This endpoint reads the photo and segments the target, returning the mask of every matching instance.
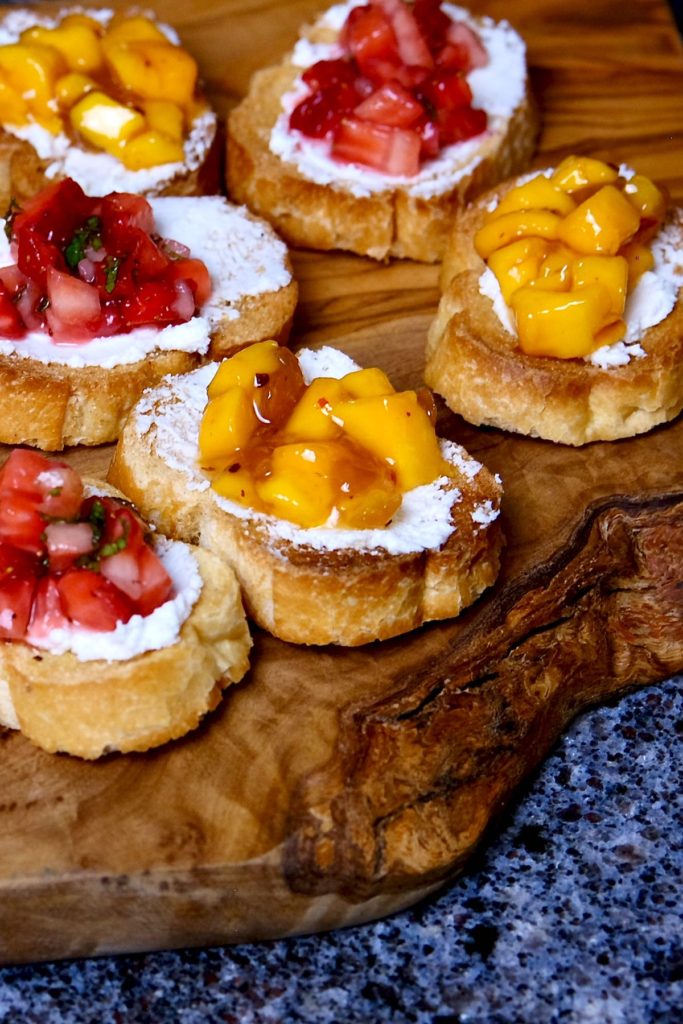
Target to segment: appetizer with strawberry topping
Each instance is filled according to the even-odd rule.
[[[0,724],[21,729],[43,747],[68,751],[86,757],[98,756],[107,747],[132,750],[154,745],[156,732],[167,731],[166,739],[183,733],[217,702],[216,688],[244,674],[249,641],[233,572],[217,559],[179,543],[156,537],[128,501],[104,485],[85,484],[73,467],[27,450],[13,450],[0,472]],[[214,647],[210,657],[204,656],[197,679],[173,673],[155,691],[133,696],[131,706],[122,706],[149,673],[151,661],[167,671],[172,659],[184,660],[188,646],[194,659],[198,647]],[[184,624],[215,615],[215,601],[225,601],[225,611],[201,640]],[[130,679],[124,692],[106,684],[125,665]],[[86,699],[81,711],[73,695]],[[169,714],[173,701],[180,701],[179,709]],[[101,701],[98,708],[93,697],[93,685]]]
[[[68,444],[98,444],[116,439],[122,419],[143,388],[169,373],[192,369],[208,350],[221,356],[265,335],[286,339],[297,296],[286,248],[269,227],[219,196],[146,198],[121,191],[89,197],[76,182],[68,178],[49,186],[26,203],[10,203],[0,238],[0,442],[30,444],[50,451]]]
[[[228,182],[232,195],[271,219],[289,241],[318,248],[343,248],[380,258],[393,254],[434,262],[443,252],[449,215],[479,191],[526,165],[534,147],[537,123],[529,92],[523,41],[507,23],[472,17],[466,10],[440,0],[350,0],[329,9],[302,37],[281,66],[255,74],[247,98],[229,117]]]

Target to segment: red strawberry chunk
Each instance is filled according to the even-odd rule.
[[[481,40],[474,30],[462,21],[454,21],[449,24],[446,33],[446,47],[451,47],[460,54],[460,59],[465,62],[455,66],[467,71],[485,66],[489,60],[487,52]],[[437,62],[443,65],[447,63],[442,59],[437,58]]]
[[[396,81],[387,83],[356,107],[354,112],[355,116],[365,120],[393,127],[409,127],[417,122],[423,115],[424,111],[421,103],[406,89]]]
[[[468,107],[463,107],[450,110],[439,111],[437,117],[442,146],[464,141],[480,134],[486,130],[487,124],[487,116],[484,110]]]
[[[363,73],[367,61],[376,59],[400,61],[397,40],[390,20],[378,5],[356,7],[351,10],[341,33],[341,43],[356,60]]]
[[[430,73],[419,86],[419,95],[425,97],[432,106],[438,110],[470,106],[472,101],[472,91],[466,79],[457,71],[442,70]]]
[[[412,176],[418,173],[421,143],[420,137],[416,132],[402,128],[393,128],[362,121],[355,118],[346,118],[340,124],[334,136],[332,146],[332,155],[342,161],[361,164],[391,176]]]
[[[411,10],[402,0],[376,0],[389,18],[396,37],[399,54],[402,61],[408,66],[412,65],[429,68],[433,66],[434,62],[428,46],[420,30],[418,23]]]
[[[5,285],[0,280],[0,337],[16,339],[22,337],[25,333],[24,325]]]

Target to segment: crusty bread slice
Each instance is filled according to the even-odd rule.
[[[441,283],[444,292],[428,335],[425,381],[444,398],[450,408],[475,425],[483,424],[576,447],[594,441],[608,441],[640,434],[677,416],[683,407],[683,295],[680,291],[674,308],[664,320],[644,331],[639,343],[646,355],[632,356],[626,364],[604,367],[582,359],[560,359],[527,355],[518,347],[515,336],[506,330],[494,310],[492,299],[480,291],[480,278],[486,267],[472,242],[485,214],[516,182],[512,181],[482,196],[455,221],[442,266]],[[672,210],[666,225],[683,248],[683,210]]]
[[[104,191],[128,191],[140,194],[192,196],[218,193],[221,189],[223,137],[217,119],[200,91],[196,97],[198,113],[192,126],[194,132],[185,145],[184,163],[163,165],[159,172],[129,172],[113,157],[73,142],[70,153],[65,159],[62,147],[56,145],[51,156],[48,136],[35,145],[12,129],[0,127],[0,213],[4,212],[12,198],[20,202],[27,200],[51,182],[68,175],[78,181],[87,193],[96,194],[104,179],[114,174],[116,179]],[[59,9],[53,6],[47,14],[35,8],[11,7],[0,20],[0,33],[3,42],[17,39],[19,33],[34,24],[51,27],[65,16],[74,12],[91,16],[106,26],[111,19],[114,11],[64,7]],[[86,154],[91,163],[81,176],[81,167],[73,158],[76,153]],[[174,41],[178,41],[177,33],[157,20],[157,25]],[[46,147],[42,157],[36,147]],[[145,16],[154,19],[154,15],[146,9]],[[99,161],[101,172],[99,179],[96,170]],[[138,9],[131,8],[130,13],[139,13]]]
[[[434,544],[415,539],[400,550],[392,550],[391,529],[366,531],[305,530],[263,514],[250,512],[217,496],[197,466],[197,438],[207,385],[214,371],[209,365],[183,378],[170,378],[144,396],[125,424],[110,470],[109,479],[140,506],[146,516],[170,535],[195,541],[228,559],[238,575],[248,615],[259,625],[283,640],[304,644],[336,644],[353,646],[398,635],[429,621],[455,616],[494,582],[498,571],[502,538],[498,517],[501,489],[499,483],[462,449],[449,443],[443,454],[454,466],[454,478],[433,485],[432,497],[422,499],[422,517],[429,522],[434,511],[429,501],[442,503],[446,495],[445,531]]]
[[[236,577],[229,565],[216,555],[193,546],[191,550],[202,579],[202,591],[173,644],[123,661],[80,661],[72,652],[56,655],[20,642],[0,642],[0,726],[19,729],[34,743],[51,753],[61,751],[90,760],[115,751],[142,751],[177,738],[196,727],[203,716],[217,706],[225,687],[242,679],[247,670],[251,642]]]
[[[427,199],[411,193],[410,187],[387,185],[386,190],[357,196],[345,187],[319,183],[304,175],[294,163],[286,162],[270,150],[269,141],[277,119],[282,113],[282,97],[291,90],[302,69],[294,64],[290,53],[280,65],[257,72],[253,77],[247,97],[229,114],[227,176],[229,194],[269,220],[289,243],[323,250],[344,249],[379,259],[394,256],[434,263],[442,257],[453,215],[479,193],[527,166],[535,147],[539,118],[527,82],[524,97],[503,126],[483,136],[475,157],[469,154],[458,178]],[[319,21],[301,34],[313,43],[330,42],[330,30]]]
[[[9,444],[28,444],[51,452],[76,444],[95,445],[115,440],[125,416],[143,390],[169,373],[186,373],[204,358],[200,353],[158,348],[137,361],[110,366],[94,365],[71,366],[63,362],[43,362],[15,352],[0,355],[0,441]],[[209,355],[221,358],[248,344],[270,338],[283,343],[287,342],[297,299],[297,287],[286,248],[268,224],[217,196],[173,200],[173,207],[191,202],[212,211],[217,203],[228,216],[228,224],[234,225],[234,237],[228,231],[219,245],[227,251],[234,243],[236,254],[217,285],[217,296],[209,299],[212,306]],[[65,354],[87,358],[87,347],[74,346]],[[183,230],[175,231],[176,241],[184,242]],[[268,265],[276,271],[271,279],[263,269]],[[231,294],[220,295],[221,281]],[[166,200],[152,199],[158,210]]]

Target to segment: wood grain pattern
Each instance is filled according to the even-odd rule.
[[[67,757],[50,757],[11,732],[0,735],[0,961],[7,962],[254,939],[335,927],[380,916],[418,900],[457,871],[515,789],[579,708],[634,685],[657,681],[683,668],[683,605],[678,584],[683,560],[683,420],[633,440],[575,450],[472,427],[442,410],[439,427],[504,477],[507,548],[500,584],[464,618],[366,649],[307,651],[257,633],[251,675],[195,734],[158,751],[86,764]],[[545,120],[538,164],[573,150],[635,163],[683,201],[683,53],[664,2],[567,4],[561,0],[493,0],[472,9],[510,19],[527,37],[534,82]],[[421,379],[425,334],[437,302],[436,268],[400,263],[381,265],[346,255],[293,254],[302,296],[293,334],[297,345],[334,341],[360,362],[380,364],[401,387]],[[157,13],[177,26],[200,62],[212,97],[223,113],[244,93],[251,71],[279,56],[292,42],[298,25],[325,5],[307,0],[278,4],[268,0],[200,0],[192,5],[158,0]],[[68,456],[82,470],[104,472],[111,451],[97,448]]]

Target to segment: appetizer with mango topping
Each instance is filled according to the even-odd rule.
[[[668,208],[666,192],[644,175],[588,157],[570,156],[558,166],[514,181],[485,196],[455,222],[442,270],[443,297],[428,340],[427,382],[467,419],[569,444],[631,436],[676,416],[683,405],[683,311],[680,304],[683,285],[683,212]]]
[[[502,538],[499,524],[500,482],[456,444],[435,436],[432,397],[425,391],[396,391],[380,368],[362,369],[343,353],[330,348],[300,351],[296,356],[268,341],[183,376],[170,378],[145,393],[126,423],[110,471],[110,480],[141,504],[153,520],[179,537],[191,537],[230,560],[241,584],[248,615],[275,636],[294,643],[356,645],[405,633],[428,621],[453,617],[474,601],[497,576]]]
[[[198,86],[198,70],[194,58],[181,46],[175,31],[144,14],[94,10],[63,11],[53,19],[28,10],[11,11],[0,23],[0,122],[5,133],[30,145],[45,166],[39,169],[48,177],[71,175],[88,191],[91,185],[101,189],[101,175],[111,179],[110,187],[157,193],[167,188],[174,178],[183,179],[203,165],[215,134],[215,118]],[[93,157],[106,155],[113,159],[93,164]],[[177,181],[171,191],[189,191]],[[21,159],[17,177],[22,184]],[[26,190],[14,188],[23,196]]]

